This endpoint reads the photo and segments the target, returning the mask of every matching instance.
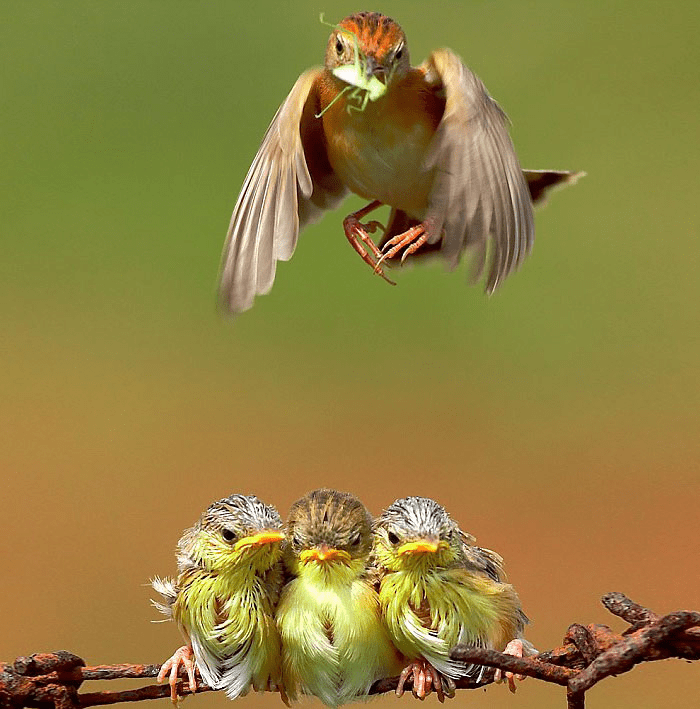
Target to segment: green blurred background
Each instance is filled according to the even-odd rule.
[[[0,658],[65,647],[93,663],[162,661],[180,642],[173,625],[152,625],[148,577],[173,573],[175,542],[209,502],[236,491],[257,493],[285,513],[292,501],[313,487],[332,486],[357,492],[375,513],[400,495],[435,496],[483,544],[501,552],[533,623],[528,636],[543,650],[558,644],[569,622],[616,622],[598,603],[602,593],[618,589],[661,612],[700,606],[698,511],[700,436],[699,210],[700,8],[697,2],[395,2],[367,8],[344,2],[5,2],[0,6],[1,361],[3,623]],[[280,265],[273,292],[233,322],[215,312],[215,283],[221,246],[239,188],[267,124],[299,73],[322,60],[328,30],[317,21],[320,10],[333,21],[361,9],[380,9],[403,23],[416,64],[437,46],[451,46],[479,74],[513,120],[513,137],[524,167],[585,169],[589,176],[538,212],[536,249],[523,268],[490,300],[465,284],[466,271],[446,274],[438,264],[398,272],[396,289],[373,276],[342,236],[341,218],[360,202],[354,199],[304,233],[292,262]],[[589,697],[595,707],[685,707],[697,689],[698,667],[669,661],[602,684]],[[503,687],[459,695],[455,702],[476,707],[563,707],[563,690],[529,680],[513,699]],[[189,701],[199,707],[224,706],[225,697],[209,695]],[[278,706],[276,697],[241,699],[248,706]]]

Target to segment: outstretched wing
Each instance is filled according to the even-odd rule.
[[[312,69],[302,74],[277,112],[265,135],[247,175],[233,212],[224,249],[220,275],[220,296],[223,307],[232,312],[241,312],[251,307],[255,296],[269,292],[274,280],[277,260],[290,260],[294,251],[300,229],[318,217],[323,210],[334,207],[345,195],[345,188],[333,174],[327,159],[321,124],[315,115],[318,111],[316,85],[323,69]]]
[[[426,166],[436,172],[428,212],[444,230],[440,251],[450,264],[456,265],[463,250],[468,247],[475,250],[475,279],[482,275],[490,240],[491,257],[486,282],[486,292],[491,293],[508,274],[518,267],[531,249],[534,239],[534,221],[530,193],[507,130],[507,118],[496,102],[489,95],[480,79],[464,65],[459,57],[446,48],[433,52],[421,68],[429,84],[444,93],[445,109],[429,151]]]

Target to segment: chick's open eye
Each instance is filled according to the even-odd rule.
[[[401,45],[396,51],[394,57],[394,59],[398,61],[402,58],[403,52],[403,45]]]
[[[388,539],[390,543],[394,545],[397,544],[400,540],[398,536],[394,532],[390,531],[388,533]]]
[[[231,530],[224,528],[221,533],[222,534],[222,538],[227,542],[233,542],[236,536]]]
[[[336,46],[335,44],[336,51],[339,56],[342,55],[342,54],[344,50],[344,46],[341,40],[338,38],[336,41]]]
[[[362,537],[361,536],[360,532],[357,532],[351,541],[352,546],[358,546],[361,542]]]

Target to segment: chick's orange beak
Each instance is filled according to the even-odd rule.
[[[324,544],[317,547],[302,551],[299,557],[302,562],[306,563],[312,561],[322,562],[335,560],[346,561],[350,561],[350,555],[347,551],[330,548]]]
[[[422,539],[415,541],[406,543],[400,546],[397,551],[398,555],[402,556],[406,554],[433,553],[446,548],[447,544],[443,541],[436,542],[431,540]]]
[[[284,535],[281,531],[275,530],[264,530],[256,534],[244,537],[237,541],[233,549],[237,551],[243,548],[259,546],[276,542],[280,542],[284,539]]]

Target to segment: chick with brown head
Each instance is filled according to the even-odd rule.
[[[285,563],[292,578],[283,589],[276,616],[282,639],[282,659],[283,681],[290,699],[313,694],[327,705],[334,707],[365,696],[376,679],[397,675],[401,668],[396,653],[381,622],[377,595],[367,575],[367,564],[372,545],[372,518],[363,504],[351,494],[321,488],[308,494],[292,505],[286,526]]]

